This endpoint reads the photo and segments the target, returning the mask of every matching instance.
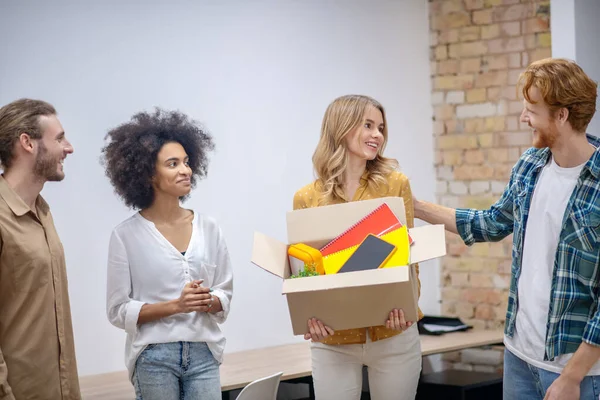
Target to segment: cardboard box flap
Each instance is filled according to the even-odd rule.
[[[410,249],[410,263],[412,264],[436,258],[441,257],[446,255],[446,249],[444,225],[428,225],[424,226],[409,229],[410,234],[414,240],[414,242]]]
[[[255,232],[252,253],[251,262],[261,268],[271,273],[284,279],[289,278],[290,274],[288,264],[287,249],[287,245],[277,240],[267,236],[259,232]]]
[[[404,201],[401,197],[387,197],[368,200],[351,202],[320,207],[289,211],[286,216],[287,224],[288,241],[290,244],[301,243],[313,243],[326,242],[334,238],[345,231],[383,203],[387,203],[402,224],[406,225],[406,221]]]
[[[286,279],[283,284],[283,294],[303,292],[342,289],[346,288],[368,286],[404,282],[410,280],[410,267],[401,267],[387,268],[376,270],[369,270],[310,277],[290,279]]]

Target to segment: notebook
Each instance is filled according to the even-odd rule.
[[[340,235],[335,238],[319,250],[324,258],[329,255],[357,245],[361,243],[367,235],[372,234],[379,237],[386,233],[394,230],[403,226],[396,216],[387,204],[383,203],[370,213],[352,226]],[[409,243],[412,244],[412,239],[409,235]]]
[[[406,225],[399,228],[380,237],[396,247],[396,251],[392,255],[381,268],[385,268],[403,266],[409,265],[410,261],[410,238]]]
[[[339,273],[351,272],[365,270],[376,269],[385,264],[388,259],[393,255],[396,250],[395,246],[371,234],[366,237],[342,266],[338,272]]]
[[[396,250],[392,255],[385,263],[382,267],[383,268],[409,265],[410,255],[409,235],[406,226],[403,226],[381,236],[380,238],[395,246]],[[357,245],[350,247],[324,257],[323,258],[323,266],[326,274],[336,274],[340,269],[352,255],[358,247],[358,243]]]

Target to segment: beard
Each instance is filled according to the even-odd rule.
[[[540,149],[548,147],[549,148],[553,147],[556,142],[558,135],[556,129],[551,126],[547,127],[549,128],[543,129],[536,129],[536,135],[533,139],[533,147]]]
[[[47,149],[41,140],[39,143],[39,151],[36,158],[34,168],[34,174],[45,181],[62,181],[65,175],[57,170],[57,166],[60,162],[60,158],[49,155]]]

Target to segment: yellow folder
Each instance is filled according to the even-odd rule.
[[[381,268],[386,268],[400,266],[405,266],[409,264],[410,256],[410,248],[408,232],[406,225],[380,236],[381,239],[386,241],[391,244],[396,246],[396,250]],[[350,257],[359,245],[356,245],[323,257],[323,266],[326,274],[334,274],[338,272],[344,264]]]

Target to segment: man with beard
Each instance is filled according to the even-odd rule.
[[[600,243],[600,152],[598,139],[585,133],[596,109],[597,86],[576,63],[562,59],[545,59],[533,63],[521,74],[518,87],[524,98],[524,107],[520,120],[532,129],[533,147],[526,151],[513,168],[509,183],[500,199],[489,210],[453,209],[421,201],[414,201],[415,217],[434,224],[444,224],[447,230],[459,234],[467,246],[477,242],[498,241],[513,233],[512,270],[505,329],[504,382],[504,399],[598,399],[600,379]]]
[[[60,181],[64,178],[63,161],[73,150],[56,115],[54,107],[44,101],[21,99],[0,108],[0,162],[4,171],[0,179],[0,399],[58,399],[69,400],[81,398],[79,388],[68,294],[65,259],[62,245],[55,229],[49,206],[39,194],[47,181]]]

